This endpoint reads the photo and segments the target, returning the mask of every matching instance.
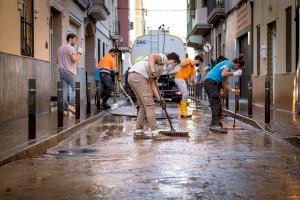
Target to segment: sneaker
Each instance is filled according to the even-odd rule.
[[[68,105],[68,111],[72,112],[74,115],[76,112],[75,107],[71,105]]]
[[[214,131],[222,133],[227,133],[228,132],[227,129],[226,129],[219,125],[211,125],[209,128],[210,131]]]
[[[134,140],[145,140],[153,138],[152,137],[148,135],[143,132],[139,132],[139,134],[137,131],[136,134],[135,132],[133,136]]]
[[[136,134],[144,132],[143,131],[143,129],[135,128],[134,127],[133,133]]]

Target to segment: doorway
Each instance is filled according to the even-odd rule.
[[[61,36],[62,30],[62,15],[59,11],[52,7],[51,6],[50,17],[49,27],[50,33],[50,54],[51,78],[51,96],[56,96],[57,94],[57,82],[59,79],[58,68],[56,60],[57,56],[58,49],[62,43],[62,34]]]
[[[94,53],[95,47],[95,39],[93,28],[91,24],[90,23],[86,26],[85,35],[85,59],[86,71],[88,76],[93,76],[94,74],[94,68],[96,67],[95,60],[95,51]]]
[[[240,92],[241,90],[240,97],[243,99],[247,99],[248,97],[248,83],[251,79],[252,71],[252,69],[250,65],[250,60],[249,49],[248,34],[245,34],[239,38],[239,54],[244,54],[245,64],[242,75],[240,78]]]

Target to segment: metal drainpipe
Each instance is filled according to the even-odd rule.
[[[295,5],[296,13],[295,11],[296,15],[296,19],[295,17],[296,23],[296,65],[300,64],[299,63],[299,45],[300,47],[299,42],[299,26],[300,26],[299,22],[300,24],[299,20],[300,4],[300,0],[295,0],[296,7]]]
[[[300,69],[297,68],[300,66],[299,59],[300,54],[299,49],[300,44],[299,43],[299,29],[300,23],[299,19],[300,9],[300,0],[295,0],[295,11],[296,15],[295,19],[296,23],[296,71],[297,75],[296,76],[298,80],[297,82],[298,88],[297,87],[298,91],[298,113],[300,116],[300,92],[299,94],[300,87],[299,72],[298,72]]]

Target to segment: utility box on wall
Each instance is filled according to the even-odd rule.
[[[266,59],[267,57],[267,47],[265,45],[261,45],[260,54],[261,58]]]

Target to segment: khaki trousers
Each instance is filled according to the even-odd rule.
[[[157,121],[156,122],[155,103],[153,97],[153,93],[150,86],[150,82],[148,79],[141,75],[133,72],[129,74],[128,78],[128,82],[130,86],[134,92],[137,99],[137,103],[139,107],[139,111],[138,112],[136,128],[139,129],[143,129],[145,122],[146,118],[148,122],[151,130],[154,130],[158,128]]]

